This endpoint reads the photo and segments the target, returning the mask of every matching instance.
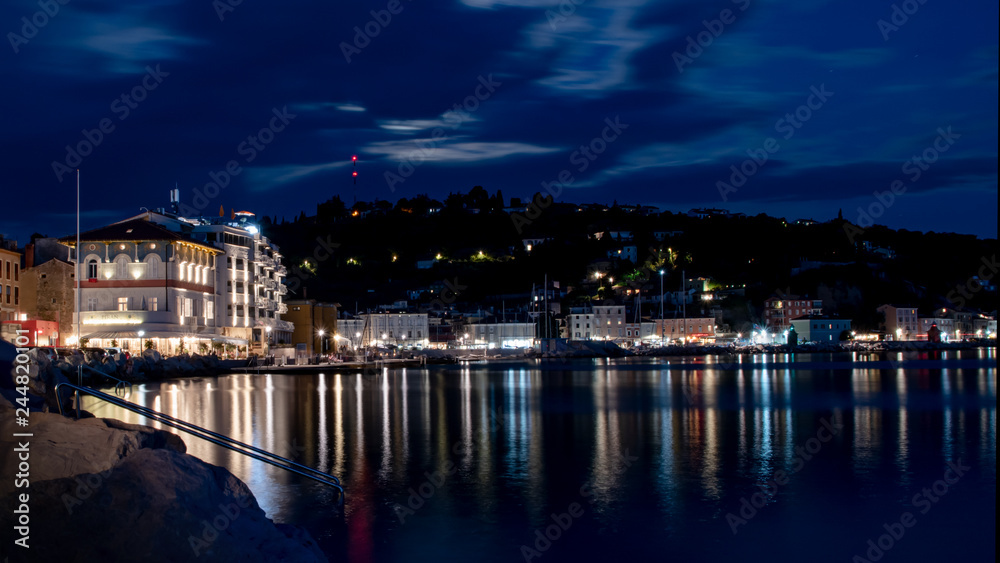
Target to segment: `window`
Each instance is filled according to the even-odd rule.
[[[19,287],[14,286],[14,305],[19,305]]]
[[[98,299],[94,297],[88,297],[87,302],[87,311],[97,311]]]
[[[205,317],[208,319],[214,319],[215,314],[214,309],[214,300],[211,298],[207,298],[205,302]]]
[[[92,259],[87,262],[87,279],[96,279],[98,276],[98,262],[94,259]]]
[[[148,300],[148,310],[151,311],[158,311],[158,298],[156,297],[150,297]]]
[[[128,311],[128,297],[119,297],[117,300],[118,307],[118,311]]]
[[[5,261],[6,267],[6,279],[11,279],[11,262],[9,261]]]
[[[158,255],[153,254],[146,257],[146,261],[148,265],[147,270],[148,277],[154,279],[159,277],[159,269],[161,260]]]
[[[128,266],[129,260],[125,255],[120,255],[114,259],[115,267],[115,277],[118,279],[127,279],[128,275]]]
[[[193,316],[193,300],[190,298],[183,298],[183,316]]]
[[[15,264],[14,269],[14,281],[19,281],[19,264]]]

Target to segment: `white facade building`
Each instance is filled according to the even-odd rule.
[[[481,323],[465,325],[465,333],[469,335],[465,342],[475,347],[500,348],[516,348],[529,347],[534,344],[537,325],[533,323],[510,322],[508,323]]]
[[[241,346],[243,353],[266,353],[269,331],[272,341],[289,340],[293,326],[279,317],[287,310],[281,300],[286,292],[282,279],[285,273],[276,247],[263,237],[248,212],[228,221],[184,218],[171,214],[150,212],[82,234],[79,265],[81,318],[74,317],[82,337],[97,346],[111,346],[114,342],[136,353],[149,343],[162,353],[237,351]],[[65,244],[75,248],[75,235],[60,239]]]
[[[363,322],[362,341],[362,346],[375,345],[383,346],[390,344],[403,347],[426,347],[429,343],[429,323],[427,313],[367,313],[359,316]]]
[[[593,313],[579,312],[575,310],[566,317],[567,337],[571,340],[590,340],[596,335],[595,316]]]

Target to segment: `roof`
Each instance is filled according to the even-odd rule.
[[[80,233],[80,242],[111,242],[128,241],[132,242],[149,241],[171,241],[184,242],[200,246],[218,252],[218,250],[201,242],[170,230],[158,224],[142,219],[132,219]],[[75,234],[58,239],[64,244],[74,247],[77,239]]]

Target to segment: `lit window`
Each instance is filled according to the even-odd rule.
[[[117,299],[118,309],[120,311],[128,311],[128,297],[120,297]]]

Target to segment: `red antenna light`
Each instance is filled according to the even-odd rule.
[[[356,181],[358,174],[359,173],[355,170],[352,175],[354,179],[354,183],[356,186]]]
[[[352,161],[356,167],[357,157],[358,156],[352,156]]]

